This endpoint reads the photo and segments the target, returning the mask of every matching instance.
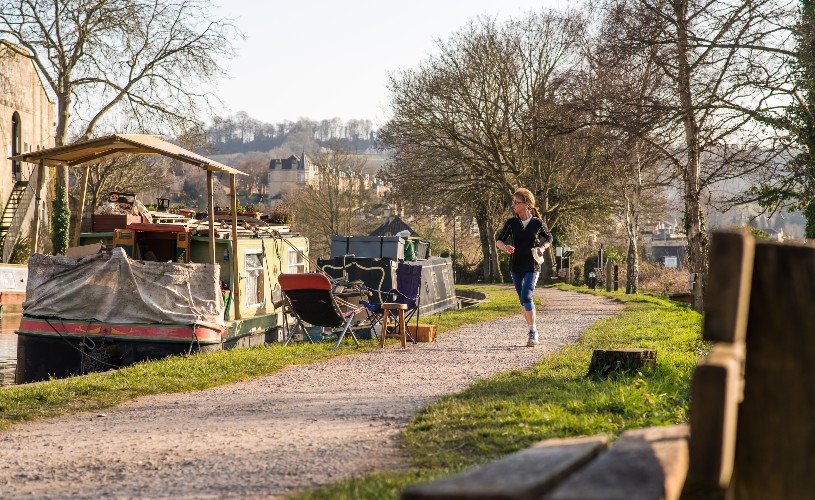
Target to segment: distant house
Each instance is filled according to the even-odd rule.
[[[320,181],[320,168],[315,164],[303,153],[301,156],[292,155],[288,158],[270,159],[267,179],[268,197],[269,202],[280,198],[287,194],[293,193],[305,186],[317,186]],[[361,181],[364,189],[374,191],[378,197],[384,196],[390,189],[375,176],[365,172],[357,174],[346,171],[339,171],[340,183],[347,183]]]
[[[281,198],[283,195],[295,192],[300,188],[306,185],[316,185],[319,168],[308,159],[304,153],[299,157],[292,155],[288,158],[276,159],[274,158],[270,160],[267,180],[268,195],[269,201]]]
[[[383,224],[370,233],[370,236],[391,236],[395,235],[401,231],[406,230],[410,231],[411,236],[418,236],[418,234],[406,223],[398,216],[387,216]]]
[[[766,231],[770,240],[779,241],[783,241],[789,238],[784,232],[783,228],[775,229],[769,227]]]
[[[685,234],[681,232],[677,223],[662,222],[657,224],[651,230],[645,230],[641,233],[645,256],[649,260],[662,264],[667,267],[678,268],[684,268],[687,263],[687,238]]]

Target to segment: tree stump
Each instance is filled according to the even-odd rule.
[[[594,350],[588,372],[589,375],[607,377],[613,373],[620,373],[634,371],[650,371],[656,368],[656,350],[640,348],[628,348],[624,349]]]

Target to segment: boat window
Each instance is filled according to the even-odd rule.
[[[302,249],[298,249],[296,252],[294,249],[289,249],[288,254],[288,273],[305,273],[306,269],[304,253]]]
[[[250,306],[255,305],[262,305],[264,302],[264,280],[261,251],[257,250],[246,251],[245,258],[245,288],[246,304]]]

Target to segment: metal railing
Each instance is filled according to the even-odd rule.
[[[8,262],[12,255],[17,240],[21,234],[25,220],[27,214],[35,195],[35,190],[38,180],[38,170],[36,165],[29,170],[28,177],[28,182],[25,186],[22,194],[19,199],[7,233],[3,239],[2,244],[2,262]]]

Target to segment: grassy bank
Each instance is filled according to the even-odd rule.
[[[289,365],[317,362],[337,356],[352,354],[359,351],[349,346],[333,351],[333,342],[326,341],[314,344],[295,343],[285,347],[275,344],[246,349],[201,353],[186,357],[174,356],[157,361],[141,363],[116,371],[93,374],[33,384],[0,388],[0,430],[16,422],[63,414],[102,409],[144,395],[197,390],[273,373]],[[493,319],[516,313],[518,308],[514,292],[507,287],[464,287],[490,294],[490,300],[476,308],[450,312],[420,319],[425,323],[437,323],[441,332],[468,323]],[[363,349],[376,349],[375,341],[363,341]]]
[[[610,293],[596,292],[622,300],[628,307],[619,315],[598,321],[584,333],[580,341],[546,358],[530,371],[509,373],[478,381],[461,394],[443,398],[420,411],[403,433],[403,445],[413,465],[410,469],[373,475],[363,478],[343,481],[335,485],[302,495],[301,498],[395,498],[402,488],[505,455],[547,438],[602,434],[616,437],[626,429],[685,422],[687,418],[689,383],[693,365],[707,347],[701,340],[701,316],[683,305],[646,295],[627,296],[620,292]],[[607,380],[593,380],[585,375],[594,348],[649,347],[658,351],[656,372],[646,374],[634,373]]]

